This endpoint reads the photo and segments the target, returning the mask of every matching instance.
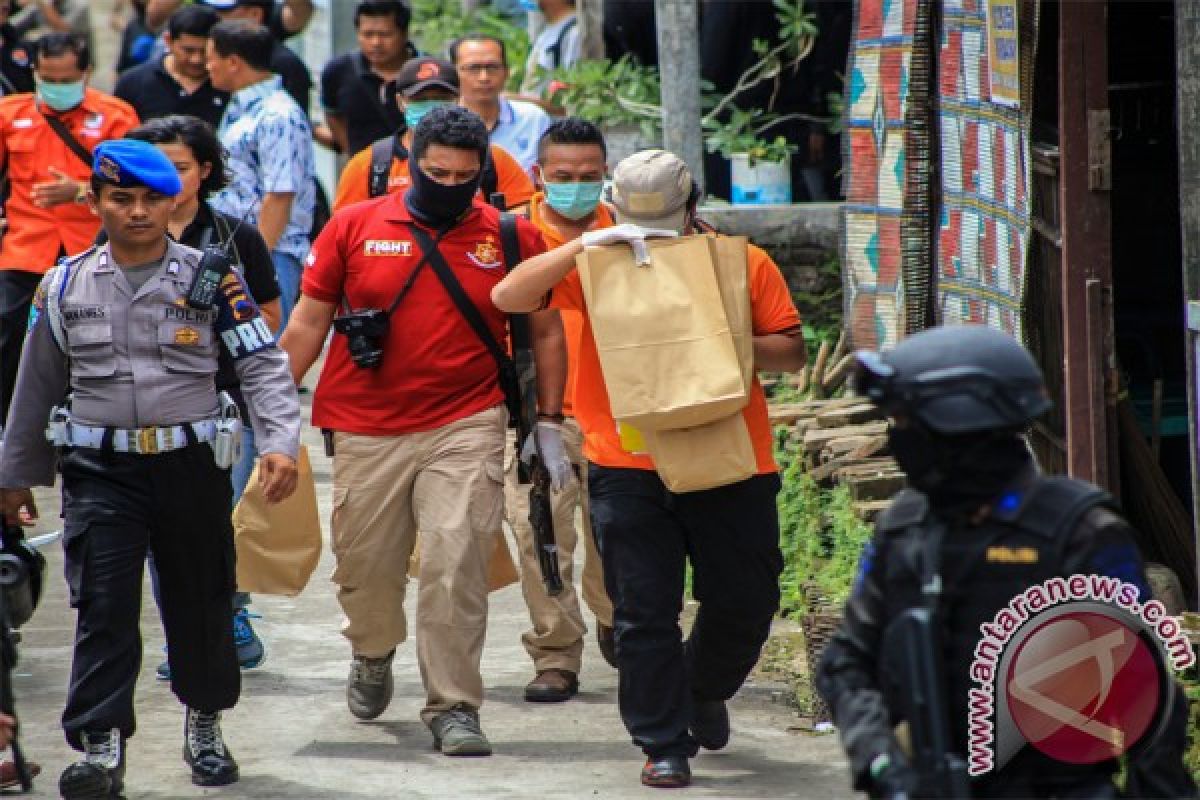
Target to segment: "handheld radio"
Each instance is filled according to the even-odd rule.
[[[186,296],[186,305],[197,310],[207,310],[214,307],[220,285],[234,264],[231,255],[234,237],[246,221],[250,213],[249,208],[224,242],[204,246],[202,257]]]

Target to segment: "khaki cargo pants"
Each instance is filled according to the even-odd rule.
[[[582,454],[583,436],[575,420],[568,417],[563,426],[563,437],[567,452],[582,479],[561,492],[552,492],[551,499],[559,561],[564,587],[557,597],[547,595],[541,575],[532,528],[529,522],[528,485],[518,485],[516,462],[511,438],[505,480],[506,518],[514,532],[518,550],[521,585],[533,628],[522,635],[522,641],[538,672],[554,668],[579,673],[586,628],[573,581],[574,558],[577,544],[576,509],[581,509],[585,553],[581,584],[584,601],[600,623],[611,627],[613,610],[604,585],[602,566],[591,530],[586,484],[587,464]]]
[[[499,406],[428,432],[381,437],[336,433],[333,478],[332,546],[337,563],[332,579],[338,586],[338,598],[346,617],[343,632],[357,655],[383,657],[408,638],[404,602],[410,556],[421,530],[416,614],[417,656],[427,701],[421,716],[428,723],[435,714],[460,704],[477,710],[484,700],[480,664],[487,622],[488,565],[503,512],[503,469],[506,411]]]

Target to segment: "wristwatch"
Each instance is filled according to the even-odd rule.
[[[80,182],[77,187],[76,194],[73,201],[78,204],[86,203],[88,191],[88,186],[86,182]]]

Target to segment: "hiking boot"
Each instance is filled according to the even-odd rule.
[[[481,730],[478,713],[462,708],[455,708],[438,714],[432,720],[429,726],[434,737],[434,746],[446,756],[488,756],[492,754],[492,749],[488,740]]]
[[[240,608],[235,611],[233,616],[234,638],[238,663],[242,669],[248,670],[261,666],[265,659],[266,653],[264,644],[250,623],[250,619],[261,619],[260,615],[252,614],[245,608]]]
[[[234,759],[225,746],[221,732],[219,712],[207,713],[188,708],[186,714],[183,753],[185,762],[192,768],[192,782],[199,786],[222,786],[234,783],[239,779],[239,769]]]
[[[578,693],[579,682],[575,673],[567,670],[557,669],[549,669],[538,672],[534,680],[526,686],[524,696],[527,702],[565,702]]]
[[[603,624],[597,620],[597,641],[599,649],[605,661],[613,668],[617,668],[615,636],[614,627]]]
[[[688,786],[691,782],[691,773],[687,758],[683,756],[664,756],[656,758],[648,758],[641,772],[641,783],[646,786],[660,788],[680,788]]]
[[[693,699],[691,718],[689,722],[689,730],[700,746],[708,750],[719,750],[726,746],[730,738],[730,720],[725,701],[704,701]]]
[[[375,658],[354,655],[347,684],[347,699],[349,710],[358,718],[364,720],[374,719],[383,713],[388,706],[392,697],[394,685],[392,670],[392,662],[394,655],[394,650],[385,657]]]
[[[107,732],[95,733],[83,732],[80,737],[84,753],[84,759],[67,767],[60,776],[59,791],[63,800],[106,800],[120,795],[124,786],[123,782],[125,765],[123,740],[119,730],[115,728]]]

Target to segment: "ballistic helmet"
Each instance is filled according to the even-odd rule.
[[[890,350],[881,353],[865,350],[855,353],[855,389],[888,414],[913,417],[937,434],[950,435],[1021,429],[1052,406],[1040,369],[1027,350],[1010,336],[982,325],[961,325],[929,329],[908,338]]]

